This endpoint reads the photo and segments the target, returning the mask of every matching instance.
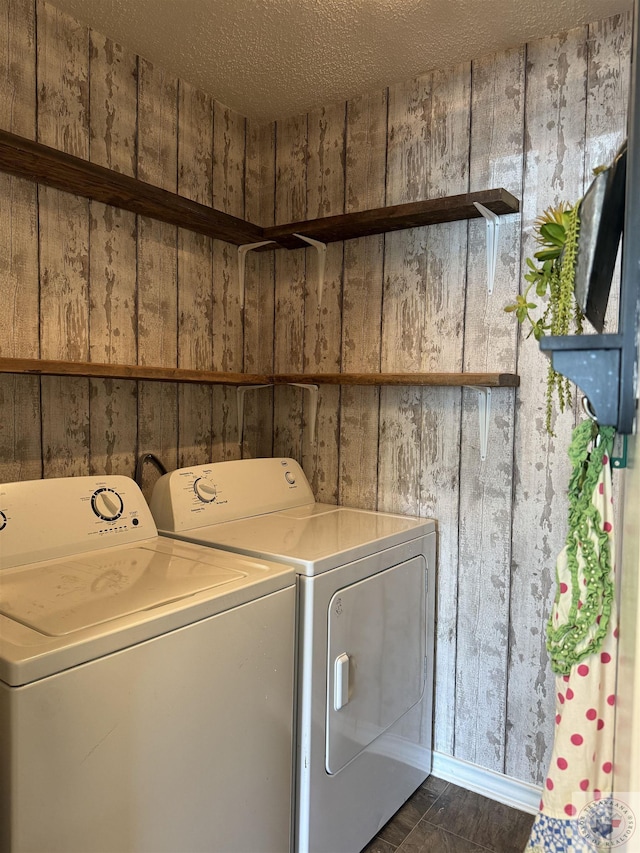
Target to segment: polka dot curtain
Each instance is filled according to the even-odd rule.
[[[557,593],[547,629],[547,644],[556,678],[556,707],[554,744],[539,813],[534,823],[527,851],[591,853],[606,848],[613,824],[597,805],[611,797],[612,787],[617,631],[614,588],[614,539],[610,458],[614,432],[609,428],[596,429],[590,422],[584,422],[575,429],[569,454],[574,466],[569,487],[569,531],[566,544],[556,563]],[[589,819],[591,814],[598,814],[598,820]]]

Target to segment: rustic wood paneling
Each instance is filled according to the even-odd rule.
[[[478,416],[479,394],[473,389],[464,393],[460,466],[460,502],[455,721],[455,756],[502,773],[504,766],[504,740],[509,636],[512,486],[515,395],[507,392],[492,393],[487,458],[481,461]],[[471,192],[494,180],[521,198],[525,71],[524,49],[517,49],[472,63],[470,182]],[[499,254],[492,294],[488,294],[485,224],[470,221],[464,327],[464,371],[491,370],[497,365],[513,371],[515,367],[517,329],[512,316],[501,309],[513,298],[514,284],[520,277],[520,216],[514,215],[501,220]]]
[[[516,413],[509,670],[506,739],[506,771],[509,775],[541,783],[552,744],[553,722],[553,682],[544,642],[545,621],[554,595],[554,563],[566,535],[566,487],[570,470],[566,452],[573,423],[573,410],[554,418],[553,426],[558,439],[550,439],[545,432],[544,395],[548,362],[523,330],[519,344],[517,365],[522,381]],[[586,29],[580,27],[558,37],[528,44],[525,113],[526,132],[522,216],[522,259],[536,251],[531,227],[537,214],[562,200],[576,201],[583,193],[587,57],[586,52]]]
[[[277,250],[275,260],[275,313],[274,336],[274,368],[276,372],[304,371],[304,300],[306,275],[305,250],[284,251]],[[277,122],[276,130],[275,224],[304,219],[306,214],[307,154],[307,116]],[[274,455],[289,456],[302,463],[303,415],[302,391],[296,388],[278,388],[274,395]],[[311,478],[313,472],[306,470],[307,475]]]
[[[261,253],[249,252],[246,259],[244,306],[244,369],[248,372],[273,372],[274,336],[275,251]],[[262,226],[272,225],[274,220],[275,178],[275,124],[258,126],[248,121],[246,145],[246,179],[245,218]],[[273,448],[273,389],[263,389],[245,394],[243,455],[250,457],[271,456]]]
[[[629,70],[631,43],[631,11],[590,25],[588,32],[588,59],[585,170],[585,189],[591,183],[594,167],[610,163],[626,135],[626,125],[629,91]]]
[[[137,363],[136,271],[136,215],[127,211],[93,201],[89,204],[91,217],[89,268],[90,308],[89,322],[90,360],[100,362]],[[136,169],[137,80],[137,58],[112,41],[93,31],[90,35],[90,158],[92,162],[133,177]],[[105,379],[90,381],[90,469],[92,473],[122,474],[132,476],[134,472],[137,437],[137,383]]]
[[[382,371],[413,371],[421,369],[425,328],[427,228],[418,228],[387,235],[385,241],[381,366]],[[383,388],[380,395],[380,409],[378,509],[417,515],[419,511],[419,489],[421,413],[422,392],[418,389],[410,387],[401,389]],[[386,188],[386,204],[397,204],[427,197],[429,166],[429,125],[432,75],[426,75],[389,89]]]
[[[304,370],[311,372],[332,372],[340,370],[341,350],[342,278],[343,269],[344,242],[328,244],[326,251],[324,284],[321,301],[318,292],[318,254],[315,248],[306,249],[307,286],[305,295]],[[315,218],[344,212],[345,194],[345,104],[339,103],[311,113],[308,117],[307,216]],[[318,395],[315,441],[311,445],[310,436],[312,425],[307,414],[308,408],[305,400],[305,418],[306,432],[303,444],[303,468],[311,473],[310,482],[317,501],[334,504],[338,501],[338,470],[340,389],[320,385]]]
[[[422,390],[421,444],[418,470],[419,500],[418,514],[438,518],[438,581],[436,615],[436,641],[438,649],[435,668],[435,746],[441,750],[450,745],[454,728],[455,686],[455,662],[457,655],[457,640],[451,640],[452,617],[458,608],[465,605],[458,600],[458,515],[460,467],[461,391],[457,389],[436,388]],[[425,263],[426,286],[421,364],[424,370],[461,370],[464,321],[462,310],[465,300],[467,224],[460,222],[433,226],[429,229]],[[469,175],[470,87],[471,68],[467,63],[432,75],[428,142],[429,171],[427,177],[427,195],[433,197],[468,191]]]
[[[40,351],[43,358],[87,359],[89,352],[88,319],[89,311],[88,284],[89,200],[46,187],[40,187],[38,195],[39,207],[40,309]],[[87,28],[48,4],[39,0],[36,8],[38,25],[37,52],[38,141],[88,160],[89,150],[88,91],[89,37]],[[89,381],[85,379],[48,378],[41,379],[42,412],[43,469],[45,477],[87,474],[89,469]]]
[[[173,226],[143,217],[138,217],[138,358],[140,363],[164,366],[177,366],[177,229]],[[141,58],[138,70],[138,154],[137,165],[139,178],[175,192],[177,180],[177,81]],[[176,385],[170,383],[140,382],[138,395],[138,453],[154,453],[170,471],[177,466],[178,422]],[[152,483],[149,479],[144,482],[145,494],[149,495]]]
[[[213,370],[213,240],[185,229],[178,230],[178,367]],[[213,194],[213,126],[214,104],[211,97],[182,81],[179,86],[178,129],[178,193],[202,204],[211,205]],[[213,391],[210,387],[179,385],[178,390],[179,418],[179,445],[178,463],[181,467],[211,462],[213,451]]]
[[[235,246],[215,240],[213,246],[214,293],[213,352],[214,368],[218,370],[243,370],[243,343],[242,314],[238,292],[238,254]],[[246,120],[237,113],[216,103],[214,117],[213,203],[216,208],[238,217],[244,217],[244,171]],[[218,461],[240,458],[240,449],[238,443],[236,397],[235,389],[221,387],[213,390],[213,458]]]
[[[626,123],[629,89],[632,16],[630,12],[593,24],[589,27],[585,164],[585,192],[593,179],[593,168],[610,163],[627,134]],[[620,267],[620,251],[614,275],[605,320],[606,332],[616,332],[618,326]],[[613,494],[616,529],[621,530],[624,483],[625,474],[613,474]],[[577,420],[584,417],[579,394],[576,403]],[[592,331],[590,324],[586,323],[587,330]]]
[[[344,371],[375,371],[381,369],[381,328],[384,248],[384,234],[345,242],[344,267],[342,341],[342,365]],[[345,169],[345,212],[384,206],[387,135],[387,89],[351,100],[347,105]],[[343,388],[341,394],[340,425],[340,464],[339,503],[373,510],[377,507],[379,410],[380,388]]]
[[[31,182],[0,173],[0,234],[0,286],[4,308],[0,315],[0,355],[20,357],[39,357],[39,308],[37,229],[37,189]],[[36,135],[35,20],[35,5],[33,0],[6,0],[0,7],[0,27],[5,34],[0,43],[0,127],[31,138]],[[0,481],[5,482],[38,478],[42,476],[41,447],[40,380],[32,377],[2,376],[0,382]],[[33,61],[25,62],[24,57],[33,56]]]

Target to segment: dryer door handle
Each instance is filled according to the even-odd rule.
[[[334,664],[334,710],[339,710],[349,702],[349,665],[350,661],[349,657],[346,653],[342,653],[336,657]]]

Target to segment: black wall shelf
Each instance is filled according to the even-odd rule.
[[[620,434],[632,434],[636,415],[638,318],[640,309],[640,71],[638,3],[635,7],[628,129],[628,146],[626,172],[620,296],[617,334],[547,337],[540,340],[540,349],[550,355],[554,369],[574,382],[587,396],[599,424],[615,427]],[[607,290],[611,282],[603,279],[595,285]]]

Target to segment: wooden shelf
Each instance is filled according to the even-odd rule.
[[[472,202],[479,202],[496,214],[507,214],[519,211],[519,201],[504,189],[491,189],[478,192],[422,201],[264,228],[141,181],[22,137],[0,130],[0,170],[62,190],[128,210],[237,245],[273,240],[281,247],[296,249],[309,245],[294,236],[297,232],[326,243],[386,232],[481,216]]]
[[[404,386],[470,386],[493,387],[519,387],[520,379],[517,374],[497,373],[471,373],[459,372],[419,373],[325,373],[303,374],[275,374],[269,378],[269,382],[276,384],[305,383],[318,384],[372,386],[381,385]]]
[[[472,193],[263,228],[149,184],[25,138],[0,130],[0,170],[21,177],[150,217],[237,245],[273,240],[280,247],[295,249],[309,245],[293,235],[299,233],[326,243],[437,223],[479,217],[474,201],[480,203],[498,215],[518,212],[519,201],[504,189],[493,189]],[[30,359],[0,358],[0,373],[48,375],[226,385],[278,385],[292,383],[358,385],[518,387],[520,378],[515,374],[482,373],[254,374],[216,372],[179,368]]]
[[[450,386],[517,387],[520,383],[519,375],[504,373],[363,373],[264,374],[229,373],[178,368],[32,359],[0,358],[0,373],[140,380],[219,385],[279,385],[295,383],[372,386],[378,385],[413,386]]]
[[[326,243],[410,228],[466,219],[477,218],[481,216],[473,202],[478,202],[496,214],[501,215],[519,212],[519,200],[504,189],[498,188],[471,193],[367,210],[362,212],[338,215],[312,220],[265,228],[263,239],[274,240],[280,245],[290,249],[304,247],[308,245],[295,237],[295,232]]]
[[[76,377],[157,381],[204,384],[231,385],[270,384],[270,379],[260,374],[228,373],[181,368],[134,365],[121,365],[105,363],[35,359],[0,358],[0,373],[66,376]]]
[[[144,182],[5,131],[0,131],[0,170],[62,190],[105,203],[238,245],[263,240],[263,231],[260,227]]]

